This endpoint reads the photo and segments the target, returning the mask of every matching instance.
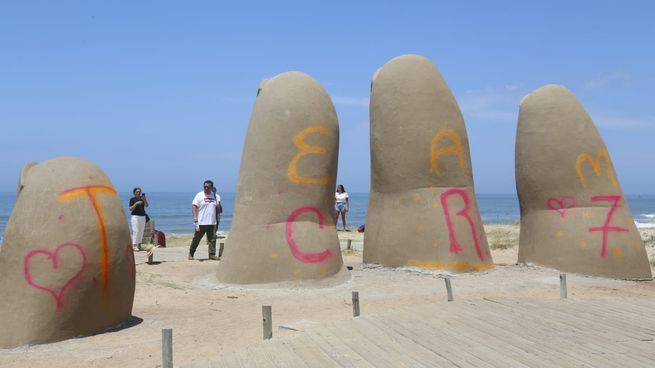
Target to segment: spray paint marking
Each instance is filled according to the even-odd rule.
[[[304,129],[294,136],[293,140],[295,144],[299,149],[299,150],[289,163],[288,170],[288,178],[289,182],[327,185],[331,182],[328,177],[320,178],[310,178],[297,175],[297,169],[298,161],[304,156],[308,154],[325,154],[329,152],[328,148],[324,147],[307,145],[304,141],[305,136],[309,134],[320,134],[329,135],[329,129],[322,127],[309,127]]]
[[[430,269],[441,269],[459,271],[479,271],[491,269],[494,267],[493,263],[481,263],[477,264],[464,262],[438,262],[422,261],[414,259],[410,259],[406,261],[408,266],[413,266]]]
[[[24,277],[27,283],[34,288],[44,291],[50,294],[55,301],[57,311],[63,307],[63,296],[64,292],[74,281],[80,277],[85,270],[87,262],[87,257],[83,248],[80,244],[69,242],[67,243],[63,243],[57,246],[54,252],[44,249],[36,249],[29,252],[24,258]],[[80,254],[82,258],[82,263],[80,269],[70,278],[63,285],[58,292],[54,289],[39,284],[34,281],[30,270],[31,260],[34,256],[43,255],[50,259],[54,270],[58,269],[60,262],[59,256],[61,250],[68,247],[75,248]]]
[[[292,254],[295,258],[304,263],[317,263],[322,262],[331,256],[331,251],[327,249],[321,252],[313,253],[306,253],[301,251],[298,247],[296,242],[293,237],[293,223],[304,213],[310,212],[316,215],[319,221],[318,225],[320,229],[323,229],[324,217],[318,208],[312,207],[302,207],[293,211],[286,221],[286,238]]]
[[[58,199],[60,201],[70,201],[85,196],[89,199],[95,211],[98,224],[101,243],[101,266],[102,288],[103,295],[107,295],[109,282],[108,277],[109,268],[107,236],[105,226],[103,209],[97,199],[97,195],[102,194],[117,196],[115,189],[109,186],[103,185],[90,185],[92,186],[87,186],[69,189],[59,194]]]
[[[547,200],[546,204],[549,210],[553,210],[559,214],[561,218],[565,218],[568,209],[574,208],[576,204],[576,199],[571,196],[564,196],[560,198],[556,198],[552,197]]]
[[[479,241],[476,229],[468,212],[470,208],[470,201],[467,192],[462,189],[454,188],[442,193],[440,198],[449,234],[450,244],[450,252],[458,254],[463,250],[456,237],[455,231],[450,213],[450,209],[447,201],[450,196],[457,195],[461,197],[464,203],[464,208],[455,214],[455,215],[465,218],[470,227],[477,254],[480,260],[484,260],[485,256],[480,247]]]
[[[440,131],[433,137],[430,148],[431,158],[431,171],[438,175],[442,174],[437,161],[440,156],[447,153],[452,153],[456,155],[458,159],[459,166],[462,170],[464,167],[464,160],[462,154],[462,146],[461,139],[457,133],[452,129],[448,128]],[[444,138],[448,138],[452,141],[454,145],[448,146],[443,146],[437,150],[438,143]]]
[[[136,272],[136,267],[134,254],[133,247],[131,243],[128,243],[126,247],[126,253],[128,260],[130,272],[133,280],[135,280]]]
[[[621,196],[617,195],[611,195],[607,196],[594,196],[590,199],[595,202],[600,201],[611,202],[612,204],[605,221],[602,227],[590,227],[587,231],[592,232],[602,231],[603,233],[601,253],[601,257],[606,257],[607,249],[607,244],[608,232],[612,231],[619,232],[625,232],[629,231],[625,228],[617,226],[609,226],[613,215],[618,206],[619,202],[622,198]]]
[[[602,171],[600,164],[602,159],[604,160],[607,170],[607,175],[613,187],[617,187],[618,185],[616,177],[606,149],[600,148],[594,157],[587,153],[579,154],[576,160],[576,171],[580,182],[583,187],[586,187],[586,178],[582,171],[582,164],[586,161],[588,161],[593,171],[597,177],[601,177]]]

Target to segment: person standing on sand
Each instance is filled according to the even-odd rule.
[[[196,195],[192,203],[192,208],[195,230],[194,236],[190,248],[188,257],[189,261],[194,259],[194,255],[200,241],[205,234],[209,245],[209,260],[220,260],[216,255],[216,231],[217,227],[220,222],[220,213],[218,209],[220,205],[220,196],[213,191],[214,186],[212,180],[206,180],[203,184],[203,190]]]
[[[129,202],[129,209],[131,213],[132,239],[133,251],[141,251],[142,249],[141,245],[146,221],[146,217],[145,208],[149,206],[145,193],[142,193],[141,187],[135,187],[133,190],[134,197],[131,198]]]
[[[224,244],[225,243],[221,242],[219,247],[218,254],[218,260],[220,260],[221,259],[224,248]],[[220,218],[220,214],[223,212],[222,206],[220,200],[219,200],[218,204],[217,206],[217,210]],[[215,237],[214,240],[217,241],[218,237],[218,224],[216,225],[215,234],[214,232]],[[213,187],[212,192],[216,195],[217,189],[216,191],[216,187]],[[209,240],[207,240],[207,245],[209,245]]]
[[[337,227],[339,215],[341,214],[343,227],[343,230],[350,231],[346,227],[346,213],[349,209],[349,197],[343,185],[339,184],[335,193],[335,227]]]

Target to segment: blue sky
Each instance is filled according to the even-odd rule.
[[[519,100],[542,84],[561,83],[576,94],[595,121],[607,145],[626,194],[655,194],[655,177],[652,160],[655,155],[655,47],[655,1],[612,1],[429,1],[421,2],[291,1],[243,2],[187,1],[3,1],[0,6],[0,191],[14,191],[20,170],[24,163],[65,155],[79,156],[94,162],[105,170],[121,192],[139,184],[147,191],[196,191],[205,178],[213,178],[222,191],[235,191],[243,140],[260,80],[291,70],[304,71],[321,82],[333,99],[339,117],[341,142],[338,180],[352,192],[366,192],[369,188],[368,104],[370,80],[375,70],[395,56],[414,52],[430,58],[442,72],[462,108],[469,136],[477,193],[514,193],[514,144]]]

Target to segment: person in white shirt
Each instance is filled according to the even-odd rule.
[[[349,209],[349,197],[343,185],[339,184],[335,193],[335,228],[338,224],[338,220],[340,213],[342,218],[343,230],[350,231],[346,227],[346,213]]]
[[[192,208],[195,230],[194,236],[190,247],[188,259],[193,261],[195,252],[203,236],[206,235],[209,246],[209,260],[220,260],[216,255],[216,229],[220,222],[220,213],[218,209],[220,205],[220,196],[213,191],[213,182],[207,179],[203,184],[203,190],[196,195],[192,203]]]

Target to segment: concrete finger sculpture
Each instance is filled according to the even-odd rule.
[[[349,275],[344,269],[333,219],[334,191],[337,166],[339,131],[335,109],[327,93],[318,82],[304,73],[288,72],[263,82],[259,90],[249,125],[243,151],[232,226],[218,271],[218,278],[221,282],[240,284],[275,284],[326,285],[344,281]]]
[[[592,120],[574,95],[563,86],[549,85],[540,88],[524,98],[520,105],[516,144],[516,179],[521,211],[519,262],[530,262],[568,272],[622,279],[652,279],[651,272],[646,252],[621,189],[608,152]]]
[[[21,175],[16,203],[6,228],[3,245],[0,249],[0,293],[3,299],[0,305],[0,346],[5,348],[28,344],[47,343],[97,332],[125,321],[131,316],[135,285],[135,267],[128,225],[120,200],[108,177],[94,164],[77,158],[63,157],[25,166]]]
[[[376,72],[372,80],[370,109],[371,167],[371,187],[365,235],[364,261],[393,267],[410,266],[459,272],[491,269],[493,264],[475,198],[467,134],[462,115],[455,99],[438,70],[428,59],[417,55],[405,55],[393,59]]]

